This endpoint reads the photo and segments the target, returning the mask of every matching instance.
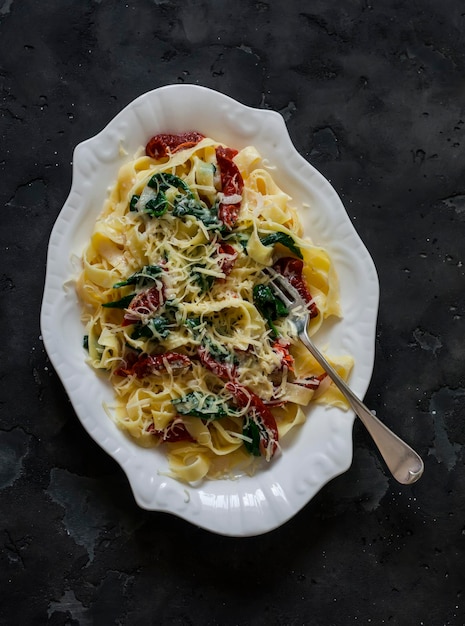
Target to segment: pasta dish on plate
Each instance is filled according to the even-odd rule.
[[[342,397],[306,349],[300,344],[284,304],[274,293],[262,268],[271,267],[285,276],[305,300],[311,317],[310,332],[315,333],[327,317],[340,315],[338,281],[328,253],[305,236],[291,197],[277,186],[271,168],[252,145],[238,151],[195,131],[176,135],[158,134],[120,169],[82,257],[82,271],[76,283],[85,325],[84,345],[91,366],[109,378],[114,389],[114,402],[106,408],[114,423],[143,446],[165,446],[171,476],[191,484],[202,479],[230,477],[253,472],[259,458],[271,461],[288,432],[306,421],[305,408],[311,401],[345,407]],[[348,355],[329,359],[343,378],[347,378],[353,363]]]

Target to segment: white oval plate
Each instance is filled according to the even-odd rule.
[[[353,227],[337,194],[327,180],[299,155],[292,144],[282,117],[276,112],[249,108],[218,92],[194,85],[170,85],[144,94],[127,106],[96,136],[78,145],[74,151],[73,178],[71,191],[51,233],[41,318],[43,340],[51,361],[61,379],[79,418],[88,432],[121,466],[127,475],[138,505],[146,509],[170,512],[213,532],[233,536],[251,536],[268,532],[290,519],[331,479],[349,468],[352,458],[352,430],[354,414],[334,408],[312,406],[306,422],[283,447],[282,454],[253,476],[230,480],[208,481],[197,487],[182,484],[160,473],[168,468],[162,448],[144,450],[117,428],[104,411],[102,403],[113,399],[112,387],[86,364],[82,345],[83,327],[80,320],[80,307],[71,280],[77,274],[72,259],[74,255],[80,256],[88,240],[109,188],[115,181],[119,167],[156,133],[196,130],[238,149],[253,144],[276,170],[273,174],[277,182],[293,199],[293,204],[299,208],[306,234],[329,251],[339,274],[343,320],[327,324],[317,335],[317,342],[331,354],[350,353],[356,362],[350,380],[351,387],[361,398],[365,394],[371,377],[374,360],[374,343],[379,295],[379,285],[373,261]]]

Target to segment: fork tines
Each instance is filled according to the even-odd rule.
[[[270,283],[279,297],[283,300],[284,304],[290,308],[294,308],[298,306],[303,306],[305,309],[307,305],[295,287],[290,283],[288,279],[271,267],[266,267],[261,271],[270,278]]]

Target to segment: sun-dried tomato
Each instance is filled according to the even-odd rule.
[[[241,196],[244,184],[243,179],[238,167],[233,160],[238,151],[228,147],[218,146],[216,152],[217,163],[220,171],[223,200],[219,205],[218,212],[218,216],[228,230],[232,230],[238,218],[240,210],[241,201],[228,202],[228,198],[234,198],[236,196]]]
[[[228,243],[223,242],[219,244],[218,251],[219,254],[224,255],[219,261],[219,266],[223,273],[227,276],[230,274],[238,257],[238,253],[236,249]]]
[[[248,407],[260,421],[263,428],[259,428],[260,436],[260,451],[262,455],[269,459],[273,456],[276,451],[279,438],[278,428],[274,416],[270,410],[264,403],[259,396],[246,387],[233,382],[228,382],[225,387],[234,397],[236,402],[240,407],[244,408]]]
[[[152,423],[146,431],[158,437],[162,442],[173,443],[185,441],[193,442],[195,441],[188,431],[183,423],[175,419],[169,423],[165,429],[157,431]]]
[[[198,355],[203,366],[221,379],[227,381],[232,380],[236,375],[236,368],[233,364],[215,359],[207,348],[202,346],[198,348]]]
[[[204,135],[196,131],[175,134],[162,133],[154,136],[150,139],[146,146],[146,155],[155,159],[159,159],[174,153],[180,150],[190,148],[194,146],[204,138]]]
[[[115,370],[115,375],[119,376],[126,377],[132,374],[132,368],[137,361],[139,355],[135,352],[128,352],[125,356],[123,360],[118,369]]]
[[[130,303],[123,319],[122,326],[127,326],[133,324],[141,319],[142,316],[150,315],[157,311],[164,302],[165,293],[164,290],[164,286],[155,285],[136,295]]]
[[[185,355],[174,352],[168,352],[158,355],[139,355],[135,360],[133,356],[131,359],[126,358],[125,363],[114,372],[117,375],[126,377],[130,375],[134,375],[138,378],[144,378],[155,373],[170,370],[182,370],[188,368],[191,364],[191,360]]]
[[[315,302],[303,277],[303,261],[293,257],[281,257],[273,266],[274,269],[285,277],[290,283],[299,293],[308,306],[311,319],[317,316],[319,312]]]

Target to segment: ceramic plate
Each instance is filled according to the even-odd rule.
[[[156,133],[195,130],[238,149],[253,144],[276,170],[272,173],[276,181],[292,198],[299,210],[306,234],[329,251],[339,274],[343,320],[326,325],[316,336],[317,343],[331,354],[348,353],[354,355],[355,363],[350,379],[351,386],[361,398],[365,394],[371,377],[374,359],[374,343],[379,293],[378,280],[373,261],[353,227],[338,196],[328,181],[297,152],[292,144],[282,117],[276,112],[249,108],[226,96],[202,87],[190,85],[172,85],[146,93],[127,106],[96,136],[78,145],[75,150],[71,191],[52,231],[48,252],[46,278],[41,317],[42,335],[50,360],[58,373],[80,420],[90,435],[119,463],[126,473],[138,505],[146,509],[170,512],[213,532],[235,536],[259,535],[278,527],[295,515],[329,480],[348,469],[352,459],[352,430],[354,414],[334,408],[312,406],[307,421],[283,446],[282,454],[253,476],[230,480],[209,481],[193,488],[161,474],[168,466],[162,448],[142,449],[116,427],[106,414],[101,404],[113,398],[112,386],[85,363],[85,353],[82,347],[83,327],[80,320],[80,308],[72,282],[77,270],[72,258],[80,255],[89,238],[110,186],[115,181],[119,167]]]

